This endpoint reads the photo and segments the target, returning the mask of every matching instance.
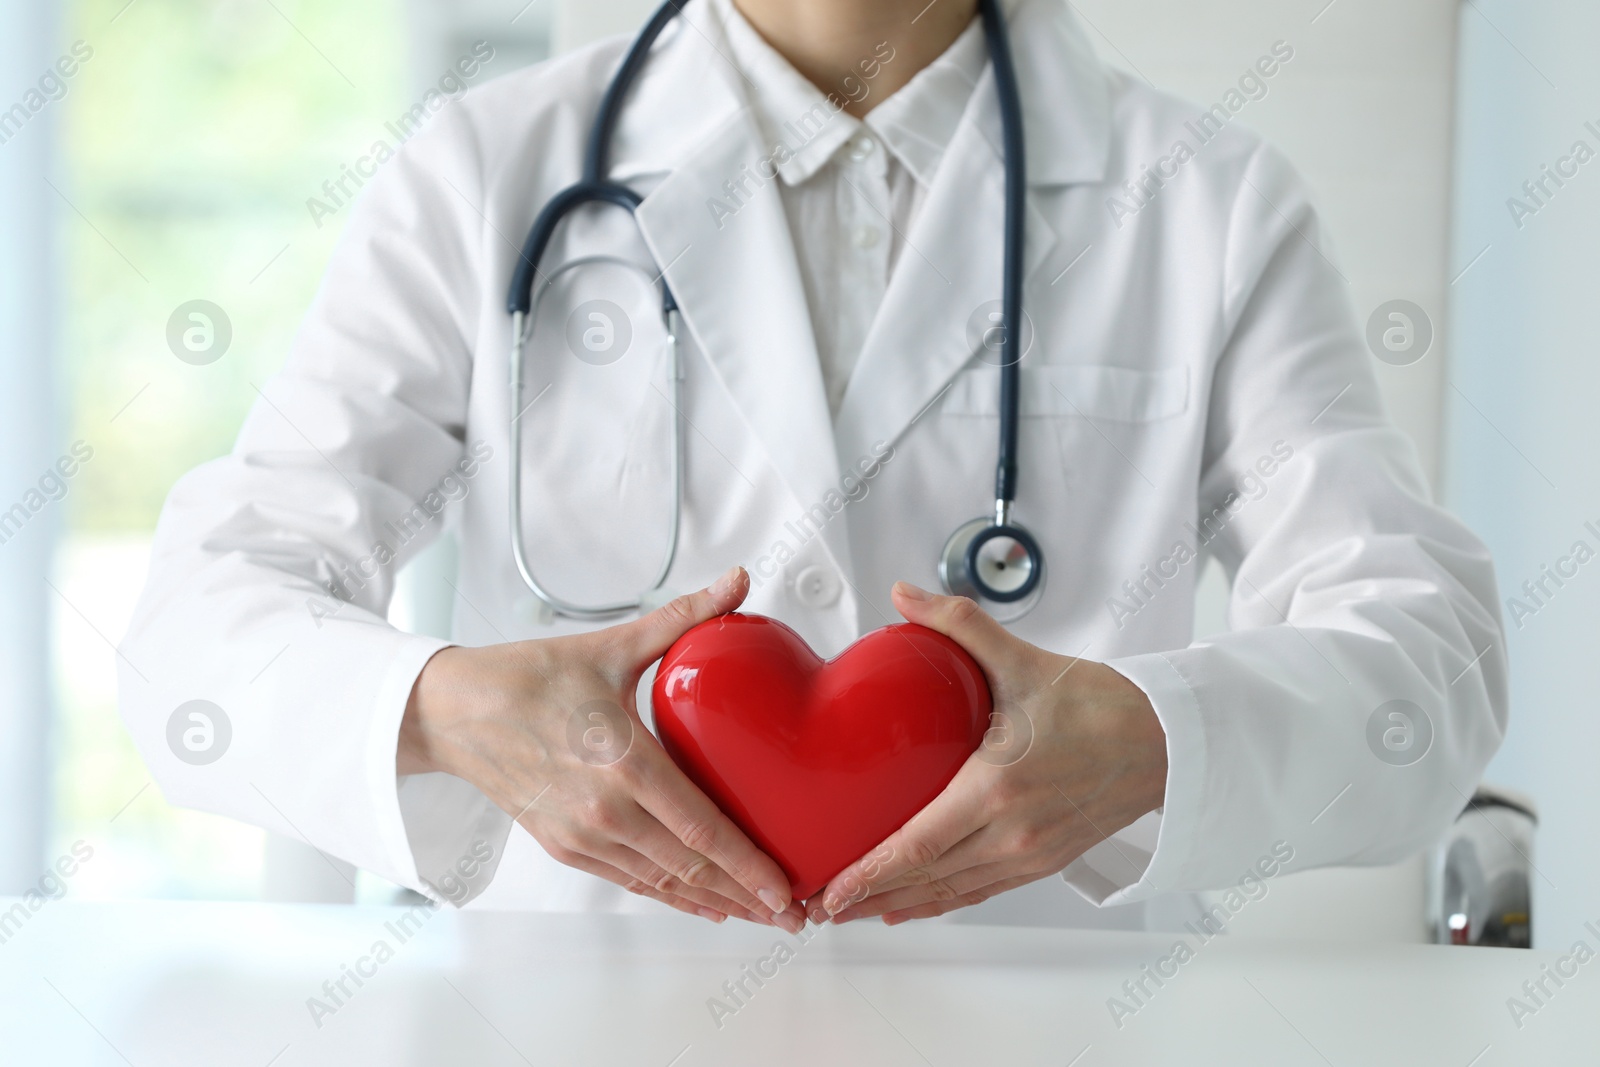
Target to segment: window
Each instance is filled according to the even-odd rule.
[[[58,327],[68,442],[82,441],[93,453],[72,482],[53,572],[53,663],[57,706],[52,857],[82,838],[107,859],[86,862],[72,889],[90,896],[254,898],[261,874],[263,833],[230,820],[172,807],[159,795],[117,716],[113,643],[121,637],[144,579],[150,536],[168,488],[184,471],[227,452],[257,389],[282,363],[349,211],[312,212],[307,200],[328,201],[324,189],[404,112],[474,38],[457,4],[423,11],[400,0],[136,0],[76,0],[67,7],[63,47],[86,55],[59,104],[59,147],[51,182],[58,191],[64,304]],[[513,49],[483,76],[502,74],[530,52]]]

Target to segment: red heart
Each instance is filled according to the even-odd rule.
[[[662,743],[677,764],[749,837],[784,869],[798,898],[809,898],[845,867],[865,855],[940,793],[981,741],[990,719],[991,697],[982,670],[958,644],[933,630],[913,624],[891,625],[864,636],[831,661],[822,661],[796,632],[781,622],[759,615],[729,614],[696,626],[676,642],[663,658],[653,688],[654,721]]]

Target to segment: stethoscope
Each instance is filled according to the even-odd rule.
[[[518,570],[531,592],[556,615],[582,620],[600,619],[645,609],[665,583],[675,557],[683,509],[685,418],[682,405],[681,315],[663,272],[649,281],[659,285],[671,403],[675,411],[672,462],[673,497],[667,547],[655,579],[642,597],[583,606],[556,595],[537,580],[528,559],[521,528],[521,434],[524,349],[537,319],[539,305],[557,277],[572,268],[604,262],[621,264],[649,277],[641,266],[614,256],[579,257],[548,274],[538,267],[558,225],[573,211],[587,204],[612,204],[633,214],[643,198],[630,187],[605,179],[609,146],[622,104],[659,34],[680,12],[686,0],[665,0],[638,34],[607,89],[590,132],[581,179],[554,196],[537,215],[523,246],[506,302],[513,321],[510,366],[510,502],[511,548]],[[999,435],[994,511],[963,524],[946,540],[937,569],[946,593],[971,597],[1002,621],[1011,621],[1029,612],[1042,595],[1045,573],[1043,554],[1035,538],[1011,517],[1017,479],[1023,266],[1026,176],[1021,105],[1004,21],[996,0],[978,0],[1001,114],[1005,177],[1003,284],[1000,322],[984,335],[984,344],[999,353]]]

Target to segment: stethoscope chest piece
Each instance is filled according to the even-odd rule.
[[[1034,608],[1042,596],[1046,578],[1043,554],[1033,536],[1024,528],[1012,522],[997,524],[992,517],[978,517],[962,525],[946,541],[939,563],[939,578],[946,594],[970,597],[1000,622],[1011,622],[1021,618]]]

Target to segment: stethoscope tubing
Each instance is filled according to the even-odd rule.
[[[1018,433],[1020,394],[1020,364],[1023,353],[1022,299],[1026,203],[1026,170],[1025,141],[1020,96],[1004,19],[996,0],[978,0],[989,49],[1001,119],[1005,191],[1004,232],[1002,276],[1002,336],[999,401],[1000,428],[995,491],[998,525],[1006,525],[1008,505],[1015,499],[1018,474]]]
[[[1002,131],[1005,193],[999,419],[993,524],[970,541],[963,556],[969,579],[983,597],[1005,603],[1020,601],[1034,592],[1043,574],[1042,555],[1035,539],[1009,518],[1017,487],[1020,390],[1020,363],[1023,356],[1023,278],[1027,180],[1022,107],[1005,22],[997,0],[977,0],[995,81]],[[528,561],[521,530],[521,405],[524,351],[540,301],[552,282],[538,267],[558,226],[573,211],[586,204],[610,204],[634,214],[643,199],[632,188],[605,179],[611,142],[623,104],[661,31],[681,12],[687,0],[664,0],[637,35],[606,89],[589,135],[581,179],[554,196],[539,212],[521,248],[506,301],[512,318],[510,431],[512,551],[518,570],[532,592],[557,614],[579,619],[600,619],[642,608],[644,598],[592,606],[574,604],[552,594],[539,583]],[[667,332],[674,417],[672,526],[666,556],[651,590],[662,588],[675,557],[684,499],[684,442],[682,398],[681,315],[663,271],[658,277]],[[979,572],[978,554],[985,541],[1007,535],[1024,549],[1033,565],[1024,586],[1007,592],[986,586]],[[561,267],[563,271],[576,264],[610,257],[587,257]]]

